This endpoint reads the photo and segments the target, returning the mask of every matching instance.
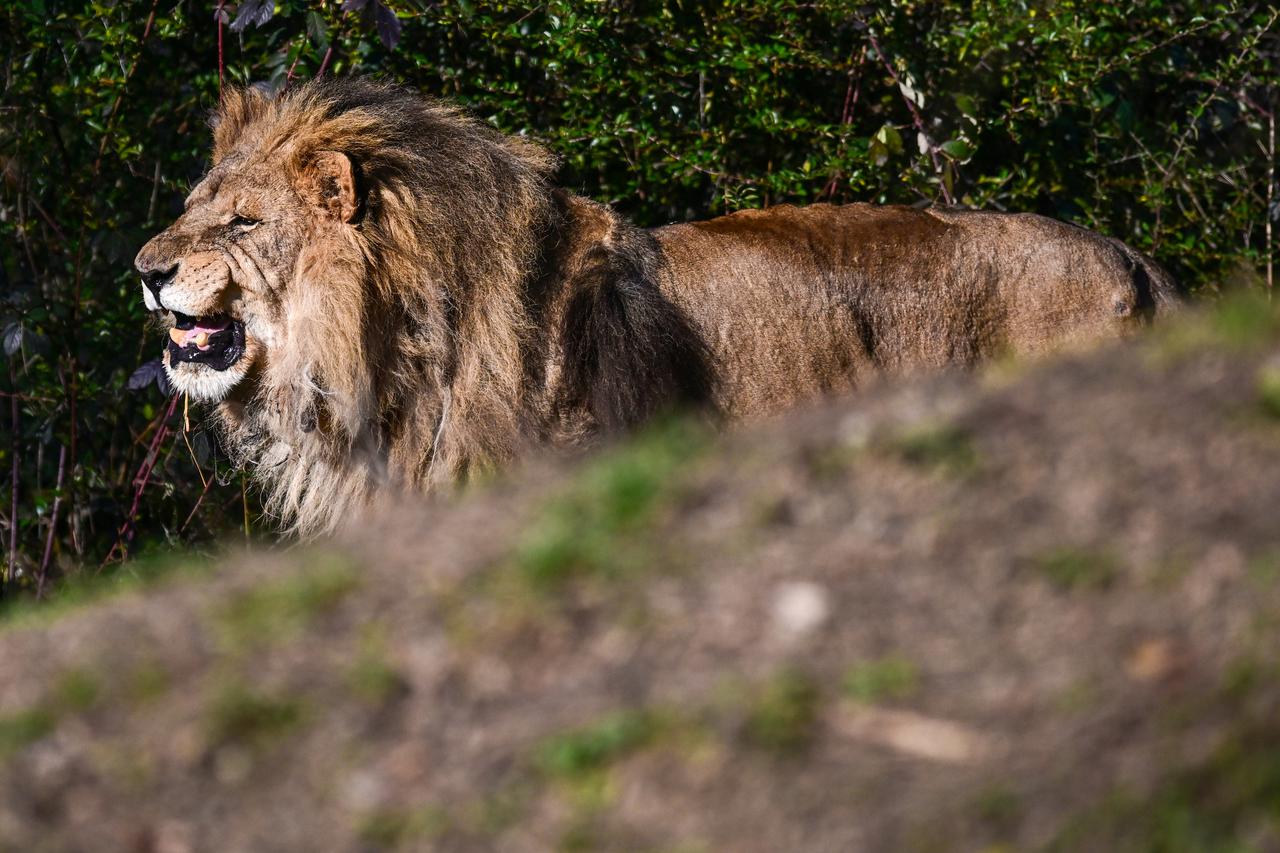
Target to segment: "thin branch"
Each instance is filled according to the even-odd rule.
[[[8,586],[16,582],[17,556],[18,513],[20,489],[20,445],[19,441],[20,419],[20,408],[16,393],[10,397],[11,451],[11,507],[9,523],[9,542],[7,571],[4,578],[0,578],[0,598],[4,595]],[[9,376],[11,387],[17,389],[17,377],[14,362],[10,357],[9,364]]]
[[[152,180],[152,191],[150,196],[146,218],[147,223],[154,221],[159,191],[162,182],[161,177],[161,162],[157,158],[154,169],[154,174]]]
[[[136,529],[135,520],[141,499],[160,454],[160,450],[170,430],[168,424],[177,409],[178,395],[174,394],[171,398],[167,409],[161,419],[133,482],[135,490],[131,506],[128,514],[117,533],[116,541],[98,568],[98,572],[109,563],[119,550],[123,560]]]
[[[1104,77],[1122,65],[1134,67],[1138,61],[1153,53],[1164,49],[1179,41],[1183,40],[1209,27],[1223,22],[1239,9],[1234,6],[1218,18],[1204,20],[1197,25],[1177,32],[1171,36],[1134,54],[1121,54],[1114,57],[1098,70],[1087,88],[1091,88]]]
[[[1268,121],[1267,180],[1263,209],[1266,250],[1266,281],[1268,301],[1274,296],[1274,276],[1273,221],[1272,208],[1275,198],[1276,117],[1274,108],[1269,112]]]
[[[61,445],[60,449],[55,488],[56,492],[50,518],[50,523],[46,538],[45,546],[42,558],[36,578],[36,597],[39,601],[43,596],[51,557],[54,538],[58,523],[62,499],[61,491],[63,486],[67,456],[67,445]]]
[[[847,73],[848,80],[841,115],[841,139],[838,158],[842,159],[847,149],[848,135],[853,113],[860,96],[862,76],[859,72],[866,56],[866,46],[863,45],[856,63],[853,62],[852,51],[850,57],[850,67]],[[833,198],[840,178],[843,174],[838,165],[823,190],[818,196],[819,200]]]
[[[287,88],[294,78],[294,73],[299,61],[300,61],[302,54],[300,50],[295,57],[288,70],[286,75],[285,86]]]
[[[754,185],[758,183],[753,179],[734,173],[721,171],[707,168],[691,161],[670,149],[659,139],[648,133],[633,127],[620,129],[625,132],[642,137],[653,146],[661,150],[668,158],[690,169],[717,179],[723,179],[746,185]]]
[[[23,401],[32,402],[53,403],[57,402],[56,398],[36,395],[32,395],[0,391],[0,398],[13,398]]]
[[[28,194],[27,201],[34,206],[36,210],[61,243],[66,243],[66,237],[57,224],[37,199]]]
[[[111,135],[112,125],[122,103],[127,87],[135,72],[141,56],[141,49],[149,36],[155,17],[158,0],[153,0],[150,9],[139,44],[139,51],[132,61],[119,90],[116,95],[104,124],[104,132],[100,142],[97,157],[92,170],[95,179],[99,172],[102,158]]]
[[[1237,66],[1254,53],[1259,41],[1280,19],[1280,9],[1275,9],[1264,26],[1256,30],[1250,38],[1245,39],[1240,51],[1219,65],[1222,73],[1215,73],[1210,90],[1191,111],[1187,125],[1177,139],[1174,150],[1166,166],[1156,163],[1163,176],[1160,188],[1162,196],[1170,185],[1187,145],[1195,133],[1197,122],[1204,112],[1225,87],[1221,81],[1229,78]],[[1164,203],[1162,200],[1155,210],[1156,217],[1152,233],[1151,249],[1153,253],[1159,245],[1162,227]]]
[[[20,192],[17,197],[16,211],[18,215],[18,230],[30,270],[31,276],[37,277],[42,275],[37,265],[28,232],[28,220],[24,211],[24,200],[29,200],[29,193],[24,199],[24,194]]]
[[[179,530],[177,535],[181,536],[195,517],[203,502],[215,478],[212,476],[205,481],[202,491]]]
[[[250,526],[250,518],[247,500],[247,475],[242,471],[240,479],[241,481],[241,498],[243,513],[243,528],[245,540],[249,540],[251,535]]]
[[[219,0],[217,8],[215,12],[215,18],[217,25],[217,56],[219,100],[222,99],[224,71],[223,15],[223,8],[226,0]]]
[[[933,142],[927,131],[923,117],[914,101],[906,95],[897,71],[882,50],[872,30],[868,29],[868,40],[896,85],[913,118],[913,123],[928,147],[928,151],[935,170],[939,176],[939,186],[946,204],[953,205],[953,199],[947,186],[945,168],[938,153],[938,148]]]
[[[327,69],[330,61],[334,52],[332,40],[330,44],[326,50],[321,63],[314,77],[318,79],[322,77]]]

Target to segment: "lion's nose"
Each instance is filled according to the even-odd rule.
[[[173,279],[179,267],[175,264],[167,269],[147,269],[139,268],[144,285],[149,289],[158,305],[160,301],[160,295],[162,288]]]

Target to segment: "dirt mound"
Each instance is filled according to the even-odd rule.
[[[672,422],[580,463],[537,465],[451,505],[406,507],[358,540],[272,555],[238,553],[98,601],[12,617],[0,637],[0,845],[23,850],[712,850],[1280,849],[1280,332],[1270,310],[1238,301],[1129,345],[1036,365],[892,386],[717,441],[689,423]]]

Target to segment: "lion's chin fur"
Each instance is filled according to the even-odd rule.
[[[205,365],[189,363],[180,364],[174,370],[166,356],[163,362],[170,386],[176,393],[189,397],[192,401],[206,403],[217,403],[223,400],[244,380],[251,366],[250,359],[243,357],[235,364],[223,371],[218,371]]]

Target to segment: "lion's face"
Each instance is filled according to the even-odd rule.
[[[285,345],[288,307],[303,251],[327,219],[336,195],[352,190],[348,160],[336,152],[321,152],[320,173],[313,157],[305,170],[290,169],[276,157],[261,161],[250,151],[223,158],[189,194],[183,215],[144,246],[134,262],[142,277],[144,303],[149,310],[165,312],[171,326],[163,360],[173,388],[197,400],[221,401],[257,367],[270,360],[274,349]]]

